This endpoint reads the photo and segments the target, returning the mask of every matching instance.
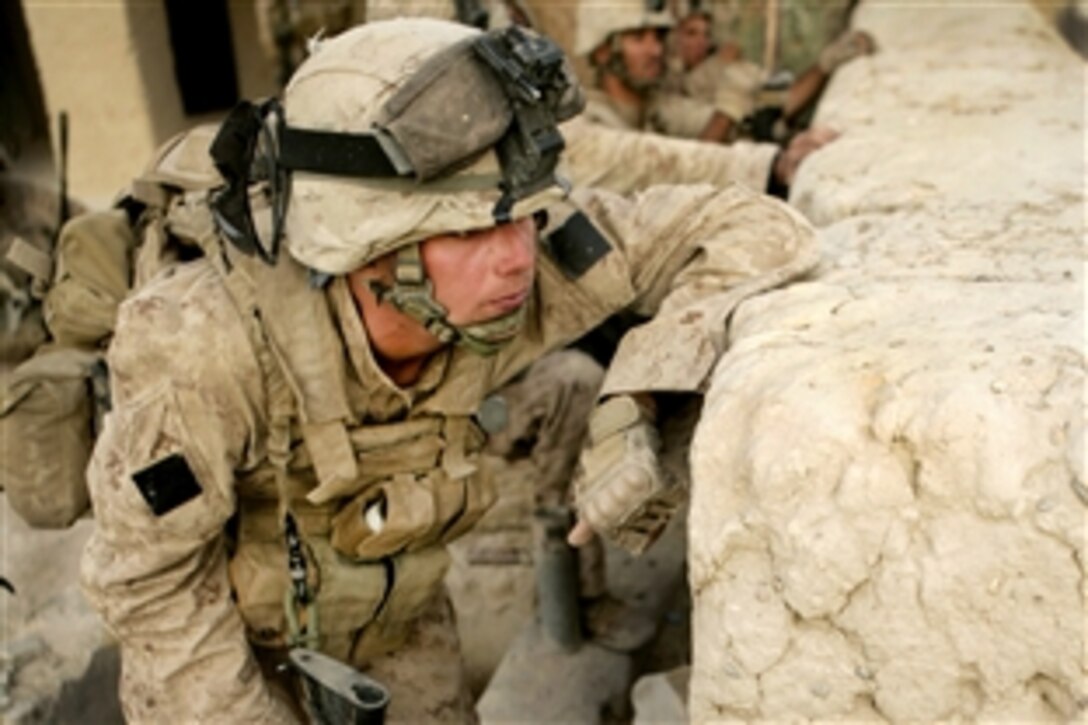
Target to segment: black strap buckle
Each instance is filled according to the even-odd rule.
[[[289,512],[285,517],[285,537],[288,559],[288,569],[295,600],[301,605],[308,605],[312,598],[307,579],[307,565],[295,519]]]
[[[481,35],[474,44],[474,50],[494,72],[506,91],[514,116],[510,130],[496,146],[504,179],[501,185],[503,196],[496,204],[493,215],[498,223],[508,223],[514,203],[555,183],[555,170],[565,142],[557,127],[557,123],[579,113],[585,101],[579,94],[572,95],[573,86],[560,49],[549,39],[528,32],[517,26],[512,26],[504,30]]]

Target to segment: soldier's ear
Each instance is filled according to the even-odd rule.
[[[593,66],[599,68],[606,67],[612,55],[615,35],[612,38],[598,46],[590,55],[590,61]]]

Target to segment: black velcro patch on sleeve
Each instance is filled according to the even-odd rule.
[[[546,238],[546,246],[557,265],[568,278],[574,280],[582,276],[598,261],[612,250],[611,245],[583,212],[576,212]]]
[[[173,454],[132,475],[134,482],[155,516],[160,517],[202,494],[202,489],[185,458],[179,454]]]

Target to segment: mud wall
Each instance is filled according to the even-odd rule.
[[[70,194],[94,207],[102,207],[142,169],[158,146],[183,129],[223,114],[186,116],[175,77],[165,4],[140,0],[77,3],[22,0],[30,42],[51,126],[60,111],[67,111],[70,125],[68,173]],[[235,65],[241,97],[257,98],[275,92],[275,68],[261,53],[257,43],[256,17],[252,2],[229,4]]]
[[[694,445],[689,564],[694,601],[694,671],[690,693],[691,721],[812,719],[1069,721],[1085,718],[1085,540],[1088,499],[1084,473],[1085,369],[1084,273],[1085,265],[1084,67],[1027,0],[992,3],[913,4],[885,0],[861,4],[852,23],[875,34],[881,53],[845,67],[830,86],[815,120],[844,134],[804,165],[792,199],[819,227],[824,263],[812,279],[744,304],[731,323],[731,349],[716,369]]]

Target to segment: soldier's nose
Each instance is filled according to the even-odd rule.
[[[533,267],[535,259],[535,226],[531,219],[526,219],[496,227],[488,241],[492,246],[492,252],[496,270],[500,274],[504,275],[519,274]]]

